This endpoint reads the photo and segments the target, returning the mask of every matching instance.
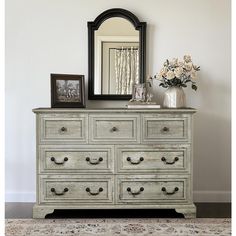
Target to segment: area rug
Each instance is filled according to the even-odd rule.
[[[149,235],[158,236],[184,236],[193,235],[206,236],[217,235],[224,236],[231,235],[231,219],[218,219],[208,218],[186,219],[156,219],[152,218],[138,219],[131,218],[133,219],[7,219],[5,227],[5,236],[26,236],[30,235],[35,236],[60,236],[64,235],[69,236],[113,236],[145,236]]]

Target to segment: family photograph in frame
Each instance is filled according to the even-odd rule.
[[[60,74],[51,74],[51,107],[54,108],[85,108],[85,94],[84,79],[84,75],[80,75]]]

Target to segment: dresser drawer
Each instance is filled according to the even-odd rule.
[[[69,173],[74,172],[85,173],[108,172],[112,173],[114,170],[114,153],[113,146],[105,146],[107,145],[99,146],[92,145],[80,146],[70,146],[70,147],[59,145],[61,146],[55,145],[41,145],[39,152],[40,157],[39,162],[39,167],[40,173],[53,173],[57,172],[64,173],[62,172]]]
[[[92,177],[80,176],[75,177],[59,176],[53,175],[55,176],[50,176],[40,177],[41,199],[41,203],[54,203],[62,202],[64,203],[69,202],[73,203],[88,202],[91,204],[99,203],[113,203],[113,183],[114,181],[112,175],[111,177],[105,176],[100,176],[98,179],[96,176]]]
[[[116,147],[118,172],[120,173],[143,172],[149,173],[150,172],[160,173],[161,172],[185,172],[189,171],[190,165],[189,167],[190,159],[190,145],[151,145],[149,146],[120,146]]]
[[[118,183],[118,192],[119,194],[118,198],[118,202],[123,202],[131,203],[131,202],[136,204],[140,203],[157,202],[161,203],[172,202],[172,203],[177,202],[186,202],[188,197],[186,192],[187,184],[187,179],[181,178],[157,178],[147,178],[141,177],[129,176],[129,178],[119,178]]]
[[[142,118],[142,143],[147,143],[164,141],[168,141],[183,142],[190,141],[190,133],[189,135],[190,129],[190,124],[189,119],[190,118],[181,116],[171,117],[167,116],[143,115]]]
[[[87,135],[87,126],[88,120],[87,115],[82,114],[78,115],[70,114],[51,114],[49,115],[43,116],[43,114],[40,118],[39,125],[40,126],[39,133],[39,139],[40,143],[76,143],[74,144],[83,143],[87,143],[88,140]]]
[[[117,115],[105,114],[100,115],[102,116],[96,115],[90,115],[89,117],[89,121],[91,126],[90,131],[90,142],[93,143],[111,143],[109,144],[125,143],[129,142],[130,143],[139,143],[140,141],[140,128],[139,130],[140,120],[139,115],[123,115],[119,114]]]

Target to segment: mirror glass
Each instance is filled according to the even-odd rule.
[[[139,31],[135,29],[134,25],[129,21],[121,17],[113,17],[105,20],[94,33],[94,95],[128,95],[132,94],[132,85],[140,82],[140,73],[139,56],[140,52],[139,47],[140,43],[139,40]]]

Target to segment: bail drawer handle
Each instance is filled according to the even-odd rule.
[[[69,189],[67,188],[63,188],[65,189],[61,192],[58,192],[54,189],[56,188],[51,188],[51,192],[52,192],[56,195],[64,195],[65,193],[69,191]]]
[[[86,188],[86,192],[87,192],[91,195],[97,195],[104,190],[102,189],[104,188],[99,188],[97,192],[91,192],[90,188]]]
[[[135,165],[140,164],[143,160],[144,162],[144,158],[142,157],[140,157],[138,161],[134,162],[136,161],[132,161],[131,157],[127,157],[127,162],[128,160],[131,164]]]
[[[51,157],[51,162],[52,160],[55,164],[60,165],[64,164],[67,160],[68,162],[68,157],[65,157],[62,162],[55,161],[57,160],[53,157]]]
[[[96,165],[103,161],[103,159],[104,158],[100,157],[96,160],[95,161],[91,161],[90,157],[86,157],[86,161],[93,165]]]
[[[172,165],[173,164],[179,160],[178,156],[177,158],[176,156],[173,161],[166,161],[168,160],[164,157],[162,157],[161,160],[166,164]]]
[[[176,186],[172,192],[168,192],[165,187],[161,187],[163,188],[161,189],[164,193],[168,195],[172,195],[176,193],[179,189],[178,186],[177,188]]]
[[[129,186],[127,189],[127,193],[128,192],[133,195],[135,196],[136,195],[142,194],[140,193],[144,191],[144,188],[142,187],[140,187],[139,191],[135,192],[132,192],[131,188]]]

